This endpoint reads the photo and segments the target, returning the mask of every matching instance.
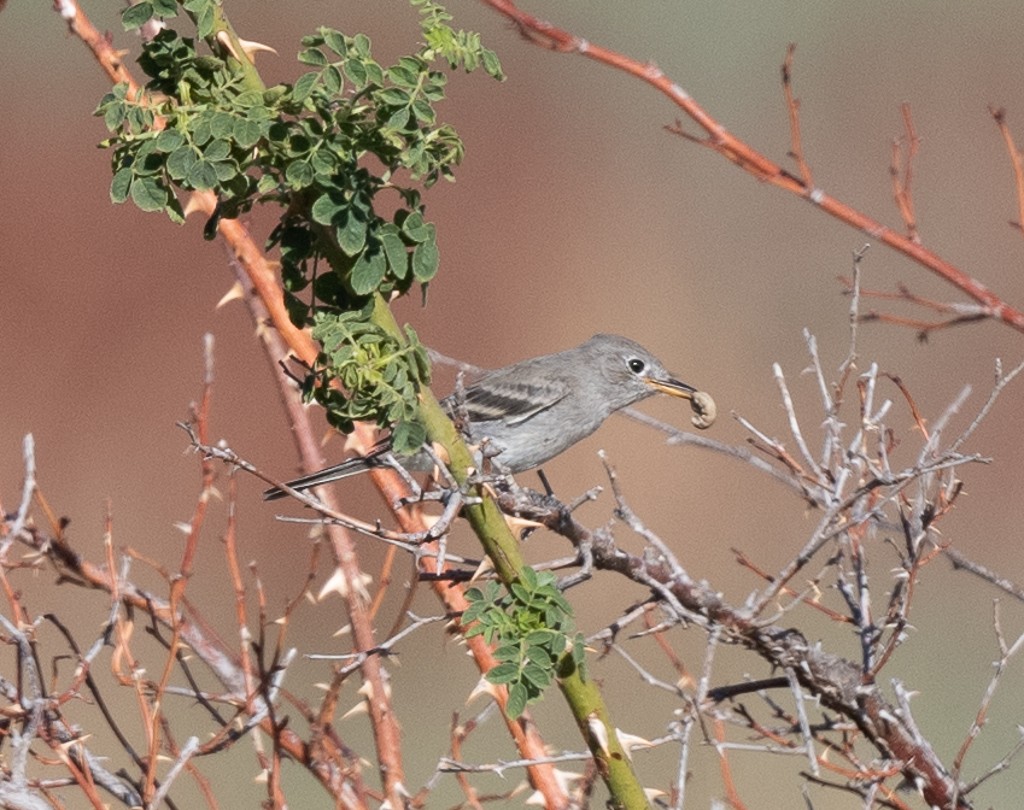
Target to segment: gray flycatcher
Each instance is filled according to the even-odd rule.
[[[529,359],[487,373],[461,393],[451,394],[441,403],[451,415],[468,417],[468,440],[475,445],[486,439],[487,454],[500,470],[516,473],[536,468],[595,432],[610,414],[659,392],[690,400],[694,411],[693,424],[704,429],[714,420],[714,403],[708,395],[672,377],[658,359],[634,341],[616,335],[598,334],[576,348]],[[355,457],[289,482],[286,486],[300,491],[389,464],[390,447],[386,438],[365,457]],[[409,470],[426,471],[432,469],[436,463],[423,451],[413,456],[397,457],[397,461]],[[283,497],[287,493],[276,486],[263,494],[267,500]]]

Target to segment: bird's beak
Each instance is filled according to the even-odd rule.
[[[657,391],[676,397],[692,400],[693,396],[698,390],[692,386],[672,378],[665,378],[661,379],[651,378],[645,378],[644,382]]]

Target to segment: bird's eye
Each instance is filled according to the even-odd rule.
[[[640,374],[645,370],[646,366],[645,362],[638,358],[632,358],[627,361],[628,368],[635,374]]]

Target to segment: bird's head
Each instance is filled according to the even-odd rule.
[[[583,345],[587,364],[595,370],[594,390],[609,405],[609,412],[625,407],[658,392],[685,399],[691,400],[698,389],[673,377],[659,360],[644,348],[632,340],[617,335],[597,334]]]

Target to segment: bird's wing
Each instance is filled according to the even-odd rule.
[[[547,380],[531,383],[490,378],[482,381],[466,389],[463,404],[471,423],[501,421],[509,425],[520,424],[565,398],[571,392],[567,383],[557,380]],[[454,394],[446,400],[453,408],[459,406]]]

